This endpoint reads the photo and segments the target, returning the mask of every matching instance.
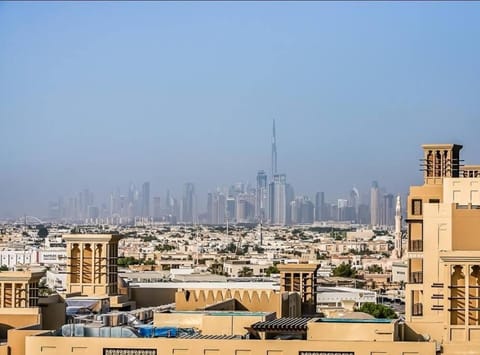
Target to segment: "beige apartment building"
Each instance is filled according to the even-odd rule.
[[[480,353],[480,178],[478,166],[462,166],[460,156],[462,146],[453,144],[422,145],[424,153],[423,165],[424,181],[423,186],[411,186],[408,199],[407,218],[409,236],[407,254],[409,268],[406,300],[406,320],[411,330],[425,338],[434,340],[446,354]]]

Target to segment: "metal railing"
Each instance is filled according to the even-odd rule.
[[[423,240],[410,240],[409,247],[409,251],[414,252],[423,252]]]
[[[409,282],[413,284],[419,284],[423,283],[423,272],[421,271],[419,272],[411,272],[410,275]]]

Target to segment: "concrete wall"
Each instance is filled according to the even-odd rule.
[[[345,341],[366,341],[391,342],[398,339],[396,322],[394,321],[388,323],[359,323],[351,322],[345,323],[315,322],[309,322],[307,325],[307,340],[334,341],[341,339]]]
[[[196,310],[203,309],[208,306],[233,298],[241,304],[247,311],[275,312],[277,317],[288,316],[288,314],[282,314],[282,305],[291,301],[288,298],[284,299],[281,293],[270,290],[208,290],[200,289],[198,290],[186,290],[178,291],[175,296],[176,310]]]
[[[131,299],[136,302],[136,308],[158,306],[175,302],[175,293],[177,292],[177,288],[172,289],[162,288],[140,288],[131,288]]]
[[[452,205],[452,250],[480,250],[480,209],[459,209],[454,205]]]
[[[26,338],[26,355],[71,354],[103,355],[103,348],[133,348],[156,349],[158,354],[211,355],[286,355],[297,354],[301,351],[308,352],[315,351],[338,352],[352,352],[356,355],[435,355],[435,342],[386,342],[364,341],[357,342],[343,341],[319,341],[297,340],[229,340],[207,339],[191,339],[187,340],[158,338],[154,339],[100,338],[91,338],[71,337],[31,336]]]
[[[28,336],[45,332],[41,330],[29,329],[22,329],[20,330],[14,329],[8,331],[8,350],[9,348],[8,355],[27,355],[31,354],[27,351],[25,349],[26,344],[25,339]]]
[[[42,329],[55,330],[61,327],[66,321],[66,308],[65,303],[52,303],[41,307],[42,321]]]
[[[10,313],[6,313],[2,312],[0,315],[0,324],[2,324],[14,328],[18,328],[35,324],[41,324],[41,314],[15,314],[14,312]],[[22,309],[11,309],[15,311],[19,311]],[[36,307],[34,310],[40,311]],[[4,311],[5,309],[1,310]]]

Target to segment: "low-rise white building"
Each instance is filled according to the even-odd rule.
[[[362,289],[351,288],[345,287],[318,287],[316,295],[317,304],[317,308],[332,307],[340,307],[344,301],[354,301],[357,307],[366,302],[371,302],[376,303],[377,296],[376,292]]]

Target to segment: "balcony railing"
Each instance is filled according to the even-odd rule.
[[[409,251],[414,252],[423,252],[423,240],[410,240]]]
[[[421,272],[411,272],[410,275],[410,280],[409,282],[413,284],[419,284],[423,283],[423,272],[419,271]]]
[[[423,304],[421,303],[414,303],[412,306],[412,316],[422,316],[423,314]]]

